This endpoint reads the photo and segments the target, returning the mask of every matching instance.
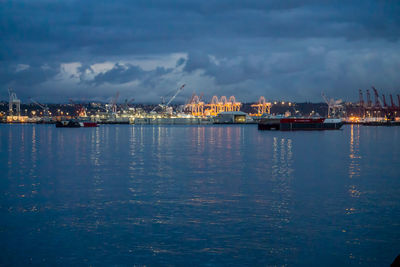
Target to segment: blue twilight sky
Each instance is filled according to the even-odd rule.
[[[203,93],[207,101],[214,95],[235,95],[238,100],[244,102],[256,101],[261,94],[268,99],[283,99],[291,101],[321,101],[321,90],[329,96],[350,101],[358,100],[358,88],[366,89],[373,85],[385,93],[400,93],[400,0],[374,1],[369,0],[351,1],[310,1],[274,0],[269,1],[251,0],[245,1],[205,0],[121,0],[117,1],[85,0],[0,0],[0,99],[7,99],[7,87],[12,87],[23,101],[31,97],[44,102],[66,102],[70,98],[77,100],[100,100],[107,101],[119,91],[122,98],[135,98],[137,102],[159,102],[162,95],[170,95],[181,83],[186,83],[186,88],[177,100],[182,102],[194,92]]]

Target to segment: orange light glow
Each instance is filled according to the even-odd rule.
[[[216,116],[219,112],[236,111],[240,111],[241,103],[236,101],[235,97],[231,96],[228,101],[227,96],[222,96],[219,100],[217,96],[213,96],[211,103],[207,104],[201,101],[199,97],[194,94],[191,99],[189,103],[184,107],[190,111],[193,116]],[[205,107],[209,107],[206,110]]]
[[[361,118],[360,117],[352,116],[347,119],[351,122],[360,122]]]
[[[251,107],[253,107],[257,108],[257,115],[252,115],[255,116],[260,116],[265,113],[271,114],[270,113],[271,104],[270,102],[266,102],[265,98],[262,96],[261,96],[256,104],[251,105]]]
[[[8,123],[12,123],[14,122],[19,123],[23,123],[27,122],[28,118],[28,116],[7,116],[6,120]]]

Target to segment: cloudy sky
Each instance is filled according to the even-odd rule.
[[[7,88],[12,87],[23,101],[31,97],[43,102],[67,102],[69,98],[85,101],[92,100],[108,101],[119,91],[121,101],[126,98],[135,98],[137,102],[160,102],[160,96],[171,95],[183,82],[187,86],[177,100],[183,102],[195,92],[209,99],[214,95],[235,95],[238,100],[244,102],[256,101],[261,94],[268,99],[284,99],[290,101],[321,101],[321,91],[329,96],[350,101],[358,100],[358,88],[366,89],[373,85],[385,93],[400,93],[400,0],[325,1],[257,0],[173,0],[128,0],[112,1],[90,0],[0,0],[0,99],[7,100]]]

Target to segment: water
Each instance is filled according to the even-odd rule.
[[[400,252],[400,127],[379,127],[345,126],[342,131],[298,132],[258,131],[256,125],[238,126],[105,126],[83,129],[62,129],[49,125],[0,125],[0,265],[7,265],[150,265],[246,265],[331,266],[359,264],[367,266],[388,266]]]

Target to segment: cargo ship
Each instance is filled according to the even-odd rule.
[[[63,128],[71,128],[88,127],[98,127],[98,124],[95,122],[85,121],[71,120],[68,120],[64,121],[57,121],[56,123],[56,127]]]
[[[341,119],[327,118],[319,117],[315,118],[303,117],[289,117],[285,118],[277,117],[269,117],[265,118],[262,118],[258,124],[258,130],[279,130],[284,131],[307,130],[337,130],[341,128],[344,123]]]

